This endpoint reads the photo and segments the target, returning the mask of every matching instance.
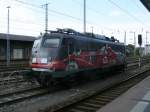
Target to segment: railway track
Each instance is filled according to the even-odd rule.
[[[134,75],[129,75],[128,78],[127,78],[119,83],[115,85],[111,86],[107,88],[102,91],[98,92],[95,94],[85,98],[80,101],[74,103],[65,107],[63,107],[57,110],[57,108],[55,112],[96,112],[96,111],[104,106],[122,94],[130,88],[132,87],[148,76],[149,76],[149,73],[150,69],[147,71],[141,71],[141,73],[138,73],[133,76]]]
[[[20,77],[14,78],[15,77],[12,78],[3,78],[5,79],[0,78],[0,86],[4,86],[9,85],[15,83],[19,83],[27,81]]]
[[[139,73],[134,76],[133,75],[133,74],[130,76],[128,76],[129,78],[125,80],[124,81],[123,83],[126,83],[128,81],[130,81],[130,82],[128,84],[130,85],[126,85],[122,86],[121,82],[120,85],[117,87],[111,90],[111,89],[103,91],[103,92],[99,94],[97,95],[92,96],[92,100],[91,97],[81,101],[68,107],[62,108],[64,109],[57,110],[57,112],[70,112],[68,111],[75,112],[93,112],[97,109],[101,107],[109,102],[114,99],[125,91],[129,88],[146,77],[148,75],[142,75],[142,79],[140,73]],[[50,91],[46,89],[43,89],[39,87],[35,87],[37,88],[33,88],[27,89],[27,88],[23,90],[16,91],[3,94],[0,94],[0,107],[5,106],[3,105],[8,105],[19,102],[23,101],[27,99],[32,99],[30,98],[42,96],[46,94],[50,93]],[[134,82],[133,84],[132,81],[131,82],[130,80],[134,77],[138,77],[140,78],[136,78]],[[125,89],[121,89],[117,90],[116,88],[126,88],[126,90]],[[14,79],[10,79],[13,82],[15,82],[15,77]],[[102,99],[102,102],[98,100],[96,99]],[[109,92],[111,94],[112,96],[109,96]],[[9,78],[8,80],[7,78],[6,82],[9,81]],[[108,98],[107,96],[108,93]],[[143,71],[142,73],[144,73]],[[0,81],[1,83],[1,79]],[[100,95],[101,94],[101,98]],[[109,99],[110,97],[110,101]],[[92,109],[90,109],[91,107]],[[94,107],[95,109],[93,109]],[[104,98],[105,97],[107,98]],[[107,101],[104,101],[105,100]],[[92,102],[94,103],[91,103]]]
[[[37,87],[32,87],[34,88],[29,88],[21,91],[17,91],[10,93],[4,94],[0,94],[0,107],[12,104],[13,103],[20,102],[21,101],[35,97],[36,97],[50,93],[49,92],[49,90],[43,88]]]
[[[11,81],[11,77],[12,78],[17,78],[21,76],[27,72],[31,71],[29,70],[31,69],[25,69],[23,70],[24,69],[20,70],[6,71],[0,72],[0,84],[4,78],[4,80],[9,80],[10,79]],[[14,80],[15,79],[13,79],[13,80]]]
[[[19,83],[24,82],[27,80],[23,79],[22,74],[29,71],[30,70],[22,70],[18,71],[8,72],[8,73],[7,77],[3,78],[0,78],[0,86],[7,85],[15,83]],[[138,67],[139,63],[139,60],[134,60],[134,64],[133,61],[131,64],[130,61],[127,65],[127,70],[131,70],[137,67]],[[148,59],[144,59],[146,63],[150,60],[149,57]],[[145,64],[144,62],[143,64]]]
[[[30,70],[22,70],[18,71],[14,71],[10,73],[8,73],[8,75],[0,78],[0,86],[3,85],[7,85],[13,83],[23,82],[27,81],[23,78],[23,74],[29,71]]]
[[[16,71],[25,70],[29,70],[31,68],[24,66],[26,67],[0,67],[0,72],[7,72]]]

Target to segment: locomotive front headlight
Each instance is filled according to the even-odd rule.
[[[36,58],[32,58],[32,63],[36,63]]]

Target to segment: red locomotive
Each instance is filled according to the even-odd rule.
[[[110,38],[100,35],[96,35],[91,33],[87,33],[85,34],[77,32],[71,29],[57,29],[57,31],[51,31],[48,33],[46,33],[38,38],[34,43],[32,51],[32,64],[31,62],[32,71],[34,71],[34,75],[40,84],[45,85],[47,85],[52,79],[63,78],[82,71],[89,71],[102,68],[118,67],[122,69],[124,69],[125,65],[126,65],[125,60],[125,45],[120,43],[116,39],[112,38],[114,37]]]

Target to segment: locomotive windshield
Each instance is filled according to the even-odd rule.
[[[40,54],[42,58],[48,58],[48,60],[49,60],[53,59],[57,57],[58,51],[60,40],[60,38],[48,37],[47,38],[43,38],[43,39],[40,50]]]
[[[42,47],[49,48],[58,48],[60,40],[59,38],[48,38],[44,40],[43,45]]]
[[[57,38],[53,37],[50,37],[44,36],[34,41],[34,43],[32,51],[32,56],[33,60],[32,58],[32,63],[47,63],[51,61],[57,57],[58,52],[59,48],[58,50],[60,42],[60,38],[56,37]],[[38,60],[40,61],[37,61]]]
[[[33,45],[32,52],[33,53],[38,53],[36,52],[40,49],[41,39],[42,38],[35,40]]]
[[[40,43],[40,39],[36,40],[35,39],[33,46],[33,48],[35,48],[39,47]]]

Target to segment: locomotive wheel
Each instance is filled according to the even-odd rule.
[[[72,61],[70,62],[68,62],[66,66],[66,71],[76,70],[79,69],[78,64],[76,62]]]
[[[53,85],[52,78],[48,76],[44,76],[43,77],[42,72],[39,77],[36,78],[37,82],[43,87],[51,87]]]

